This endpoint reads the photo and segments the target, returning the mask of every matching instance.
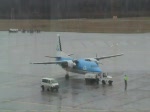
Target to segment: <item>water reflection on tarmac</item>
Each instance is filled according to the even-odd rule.
[[[3,111],[14,112],[27,111],[31,112],[54,111],[66,111],[70,112],[73,111],[80,112],[84,111],[89,112],[95,111],[110,112],[121,111],[119,112],[133,111],[137,112],[146,111],[148,112],[150,109],[149,102],[150,104],[150,68],[149,70],[150,62],[150,37],[150,33],[140,34],[124,34],[78,33],[66,33],[60,32],[62,42],[62,46],[63,50],[69,54],[74,54],[74,58],[85,57],[95,57],[95,55],[102,56],[110,55],[120,53],[124,53],[124,56],[116,58],[106,60],[102,60],[103,65],[100,65],[103,71],[107,72],[112,76],[114,81],[113,86],[106,86],[91,84],[86,85],[84,81],[84,76],[79,74],[70,73],[70,80],[66,81],[64,77],[65,75],[65,71],[57,65],[31,65],[30,62],[38,62],[53,61],[53,59],[46,58],[45,56],[55,56],[56,52],[56,46],[57,40],[56,36],[58,32],[42,32],[37,34],[20,33],[10,34],[7,32],[0,32],[0,90],[0,110]],[[40,86],[40,82],[42,77],[53,77],[57,79],[60,85],[59,92],[48,92],[46,91],[42,92]],[[124,74],[127,74],[129,78],[127,91],[124,91],[124,79],[123,81]]]

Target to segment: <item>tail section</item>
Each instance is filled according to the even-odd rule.
[[[59,42],[57,46],[57,51],[62,51],[61,40],[60,39],[60,35],[58,33],[57,36],[59,38]]]
[[[70,57],[72,54],[69,55],[62,51],[61,40],[60,39],[60,35],[58,34],[57,33],[58,41],[57,50],[56,48],[57,52],[56,57],[59,57],[60,59],[60,57],[64,59],[68,58],[66,59],[73,59]]]

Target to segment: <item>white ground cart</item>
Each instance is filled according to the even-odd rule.
[[[108,84],[111,85],[112,85],[113,81],[111,76],[107,76],[109,75],[106,73],[98,73],[100,74],[92,73],[89,73],[85,74],[85,82],[86,84],[90,83],[94,83],[99,84],[100,83],[104,85]]]

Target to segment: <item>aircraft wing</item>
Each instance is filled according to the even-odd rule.
[[[100,60],[109,58],[121,56],[124,54],[118,54],[116,55],[105,56],[101,57],[95,58],[96,60]]]
[[[32,64],[60,64],[68,62],[66,61],[55,61],[51,62],[45,62],[33,63],[29,63]]]

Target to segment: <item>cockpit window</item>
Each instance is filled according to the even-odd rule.
[[[93,68],[97,67],[97,65],[91,65],[91,68]]]
[[[85,59],[85,61],[92,61],[89,59]]]

